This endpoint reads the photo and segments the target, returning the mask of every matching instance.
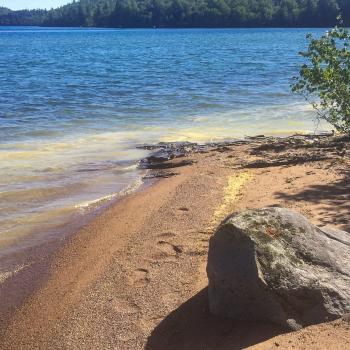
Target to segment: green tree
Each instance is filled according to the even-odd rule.
[[[0,8],[0,25],[31,25],[54,26],[141,27],[267,27],[312,27],[333,26],[336,22],[336,16],[341,13],[346,25],[350,25],[350,0],[79,0],[75,0],[69,4],[48,11],[44,10],[30,10],[14,11],[4,8]]]
[[[335,127],[337,131],[344,132],[350,132],[350,31],[343,27],[336,27],[318,38],[314,38],[311,34],[306,35],[309,41],[308,51],[299,53],[308,61],[301,68],[298,76],[292,87],[292,91],[302,94],[312,105],[317,112],[318,117],[325,120]]]
[[[280,4],[280,8],[278,14],[282,24],[283,23],[284,23],[291,26],[296,24],[298,22],[300,14],[300,8],[296,0],[282,0]]]

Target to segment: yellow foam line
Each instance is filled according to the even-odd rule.
[[[229,214],[229,211],[240,193],[242,187],[245,183],[251,179],[252,175],[248,172],[242,172],[242,173],[228,177],[228,185],[224,188],[223,200],[222,204],[218,206],[214,213],[213,223],[217,223],[217,221],[222,219]]]

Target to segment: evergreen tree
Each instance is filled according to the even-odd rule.
[[[12,11],[5,8],[0,8],[0,25],[30,25],[53,26],[140,27],[263,27],[326,27],[333,26],[336,22],[336,18],[341,12],[345,25],[350,25],[350,0],[79,0],[53,10]]]

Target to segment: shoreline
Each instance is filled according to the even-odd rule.
[[[154,154],[156,154],[160,151],[169,151],[169,155],[168,159],[187,157],[194,153],[199,153],[217,147],[236,144],[247,143],[255,138],[248,136],[244,138],[209,142],[191,142],[185,141],[163,142],[152,144],[140,144],[135,146],[135,149],[145,150],[150,153],[137,161],[137,169],[145,171],[140,175],[139,179],[122,189],[117,193],[112,193],[103,197],[98,198],[87,203],[82,203],[76,206],[77,212],[73,215],[71,219],[63,225],[68,227],[57,229],[58,233],[46,232],[40,230],[34,234],[34,232],[27,233],[23,236],[1,245],[0,259],[6,259],[6,255],[15,255],[19,252],[34,249],[39,246],[48,242],[48,240],[61,240],[68,236],[73,235],[97,216],[121,199],[131,193],[139,191],[152,184],[152,182],[163,177],[162,172],[162,167],[154,168],[151,163],[147,165],[147,159],[152,159]],[[0,270],[0,285],[4,278],[3,275],[7,275],[12,274],[10,270],[4,272]],[[272,138],[276,139],[289,137],[293,135],[283,136],[272,136],[266,136],[266,139]],[[178,155],[177,144],[180,148],[186,145],[190,147],[189,151],[182,149]],[[163,154],[160,158],[160,163],[163,162]],[[80,209],[84,211],[82,214],[78,212]],[[0,266],[3,270],[5,266]]]
[[[149,266],[178,265],[180,275],[189,275],[195,287],[184,284],[178,298],[166,301],[169,311],[182,301],[188,299],[195,291],[205,287],[206,279],[203,269],[206,257],[206,240],[219,222],[234,209],[269,204],[262,196],[260,200],[250,187],[245,186],[261,178],[261,183],[273,186],[282,186],[285,180],[281,174],[285,171],[283,167],[292,167],[293,171],[305,166],[318,174],[303,175],[299,178],[308,183],[320,181],[318,177],[329,181],[333,177],[322,170],[323,163],[328,166],[329,159],[305,159],[294,165],[269,164],[260,168],[248,167],[242,169],[241,165],[249,160],[251,166],[257,158],[251,151],[265,144],[271,143],[271,139],[255,137],[245,141],[218,143],[201,152],[189,151],[187,155],[175,156],[161,162],[163,164],[178,164],[190,158],[194,163],[168,168],[173,174],[169,176],[158,176],[148,181],[148,185],[111,203],[76,232],[63,239],[57,239],[54,245],[44,243],[38,250],[42,255],[37,257],[37,264],[20,271],[6,282],[5,294],[10,295],[7,303],[9,306],[11,297],[15,299],[13,290],[17,290],[17,302],[12,303],[12,309],[2,321],[0,336],[0,344],[3,340],[7,350],[13,348],[15,336],[30,320],[35,323],[35,329],[51,329],[52,335],[59,334],[62,330],[57,329],[55,323],[70,316],[81,301],[85,304],[86,291],[108,282],[105,275],[113,264],[122,265],[125,259],[133,260],[134,248],[129,246],[131,242],[141,247],[144,243],[140,234],[143,230],[156,230],[165,231],[155,247],[146,249],[153,258],[146,258],[145,263],[148,267],[137,267],[133,273],[115,277],[131,284],[129,288],[147,287],[152,274]],[[49,334],[37,333],[33,330],[27,329],[20,337],[24,341],[16,345],[18,349],[28,348],[29,332],[40,338],[38,348],[45,348],[51,341]],[[139,309],[130,304],[131,296],[122,301],[118,301],[114,308],[123,310],[123,317],[131,317],[137,313]],[[315,204],[303,206],[295,201],[294,207],[304,213],[320,211]],[[196,244],[192,247],[187,247],[185,237],[179,238],[183,224]],[[158,322],[149,322],[148,326],[142,325],[144,334],[151,334],[153,328]],[[39,315],[33,319],[32,310],[40,311],[39,305],[46,311],[46,315]],[[168,211],[173,217],[159,215],[161,211],[170,205]],[[292,138],[274,138],[276,145]],[[173,224],[179,230],[179,234],[168,231]],[[129,344],[125,348],[130,348],[131,340],[125,341],[125,336],[121,336],[117,343],[122,339]],[[276,178],[272,182],[266,170],[273,173]],[[282,330],[270,329],[269,334],[278,334]],[[333,222],[340,227],[344,226],[339,218]],[[33,281],[31,277],[34,273],[42,276]],[[198,230],[202,230],[200,242],[197,241]],[[150,233],[145,236],[145,243],[152,238]],[[191,269],[186,265],[191,262],[197,267]],[[314,166],[317,162],[322,165],[318,171]],[[228,186],[228,179],[238,186]],[[180,244],[169,243],[177,239],[181,240]],[[5,336],[4,332],[6,324],[10,326]],[[152,220],[157,222],[157,226],[152,229]],[[142,342],[143,336],[139,335],[137,342]],[[153,169],[151,173],[156,174],[161,170]],[[240,175],[251,172],[251,177]],[[297,179],[287,183],[287,187],[294,181],[302,181]],[[307,142],[307,147],[311,146],[314,142]],[[154,350],[160,347],[145,347]],[[59,345],[52,343],[53,349]],[[207,222],[203,227],[201,220]],[[145,224],[151,226],[142,229]],[[173,223],[174,218],[180,222]],[[192,213],[200,208],[200,212]],[[205,203],[200,199],[205,198]],[[321,139],[325,136],[317,136]]]
[[[36,292],[45,282],[49,276],[50,264],[55,257],[69,242],[74,236],[79,234],[87,226],[111,207],[116,206],[118,202],[134,194],[141,192],[155,183],[158,179],[143,179],[139,186],[132,189],[127,188],[121,191],[123,193],[105,201],[88,212],[79,217],[77,216],[73,222],[68,223],[69,228],[61,231],[60,234],[55,235],[42,233],[39,238],[35,238],[35,243],[31,244],[22,241],[17,244],[12,244],[5,246],[0,256],[0,261],[1,269],[8,271],[0,273],[0,294],[6,301],[0,303],[0,343],[3,331],[6,327],[16,309],[22,306],[30,296]],[[20,290],[18,294],[12,292],[15,290]]]

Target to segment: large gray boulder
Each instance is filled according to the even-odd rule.
[[[209,281],[209,304],[211,312],[239,320],[248,320],[269,321],[291,329],[298,329],[305,326],[337,318],[350,311],[350,233],[328,228],[319,228],[310,223],[304,216],[286,209],[273,207],[242,212],[227,218],[220,226],[210,241],[207,270]]]

